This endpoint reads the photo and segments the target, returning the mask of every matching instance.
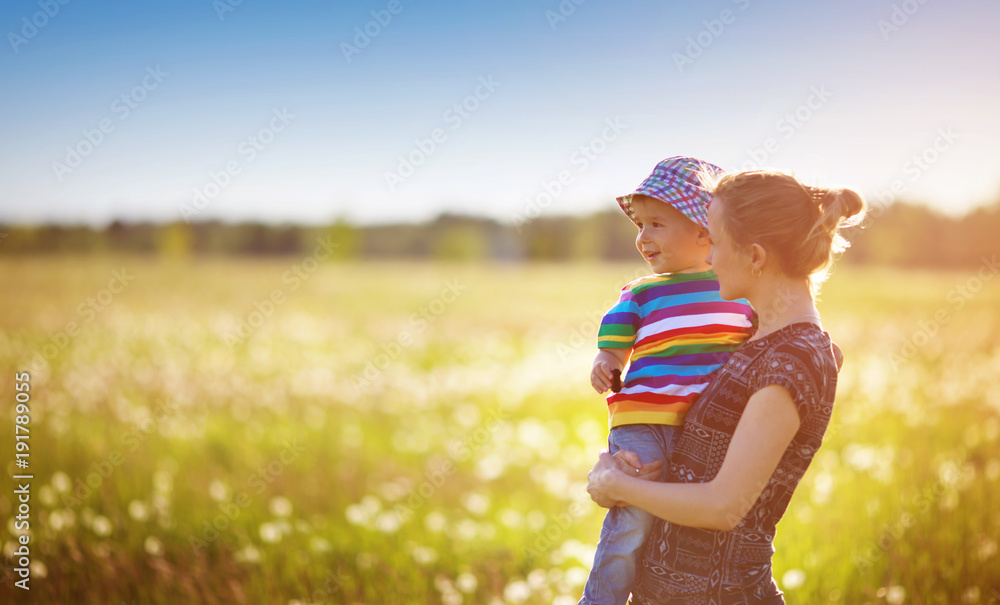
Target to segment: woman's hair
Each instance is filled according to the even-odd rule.
[[[783,273],[794,278],[808,278],[815,294],[826,277],[834,255],[844,251],[850,244],[839,233],[840,228],[858,224],[864,217],[865,204],[860,195],[850,189],[814,187],[804,185],[791,175],[775,171],[758,170],[724,175],[714,184],[713,193],[723,206],[723,228],[739,247],[745,248],[756,242],[776,258]]]

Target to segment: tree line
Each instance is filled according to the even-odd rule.
[[[81,225],[0,226],[0,255],[128,253],[169,257],[210,256],[292,256],[309,254],[321,237],[333,242],[334,257],[343,260],[413,259],[448,261],[636,261],[634,225],[616,209],[585,216],[542,216],[516,226],[481,217],[445,214],[425,223],[358,226],[343,220],[320,226],[281,224],[205,222],[135,223],[115,221],[103,228]],[[1000,252],[1000,203],[981,208],[959,218],[949,217],[922,206],[896,202],[888,207],[874,207],[862,226],[849,229],[845,234],[853,246],[843,261],[850,263],[935,268],[972,267]]]

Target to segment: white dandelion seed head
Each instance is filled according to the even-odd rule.
[[[272,498],[269,504],[270,512],[277,517],[289,517],[292,513],[293,507],[291,501],[287,498],[283,496],[277,496]]]
[[[526,582],[518,580],[510,583],[504,588],[504,600],[509,603],[518,603],[526,601],[531,595],[531,589]]]
[[[148,536],[144,542],[144,550],[149,554],[153,556],[160,556],[164,553],[164,548],[161,540],[154,536]]]
[[[218,479],[213,479],[209,486],[209,494],[212,499],[217,502],[221,502],[228,501],[230,496],[230,490],[226,483]]]
[[[57,471],[52,476],[51,481],[52,485],[58,492],[63,493],[69,492],[71,488],[71,481],[68,475],[61,471]]]
[[[478,580],[473,574],[466,572],[460,574],[457,578],[455,583],[458,590],[467,594],[475,592],[478,586]]]
[[[806,575],[804,571],[799,569],[790,569],[783,574],[781,583],[783,588],[787,590],[793,590],[800,587],[805,583]]]
[[[137,500],[132,500],[128,506],[128,512],[131,518],[137,521],[144,521],[148,519],[149,513],[148,508],[144,502]]]
[[[260,537],[263,542],[271,544],[279,542],[282,537],[282,533],[280,527],[276,524],[269,522],[265,522],[260,526],[258,531]]]
[[[106,517],[102,515],[98,515],[92,520],[91,527],[92,531],[97,535],[101,537],[106,537],[110,535],[113,529],[113,526],[110,520]]]

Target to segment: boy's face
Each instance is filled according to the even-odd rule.
[[[710,248],[707,232],[672,206],[668,204],[646,196],[636,195],[632,201],[638,233],[636,239],[636,247],[655,273],[691,273],[705,271],[710,268],[705,260]]]

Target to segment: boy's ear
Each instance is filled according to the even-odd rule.
[[[710,246],[711,242],[709,231],[704,227],[699,226],[699,230],[697,236],[697,241],[699,245],[703,245]]]

